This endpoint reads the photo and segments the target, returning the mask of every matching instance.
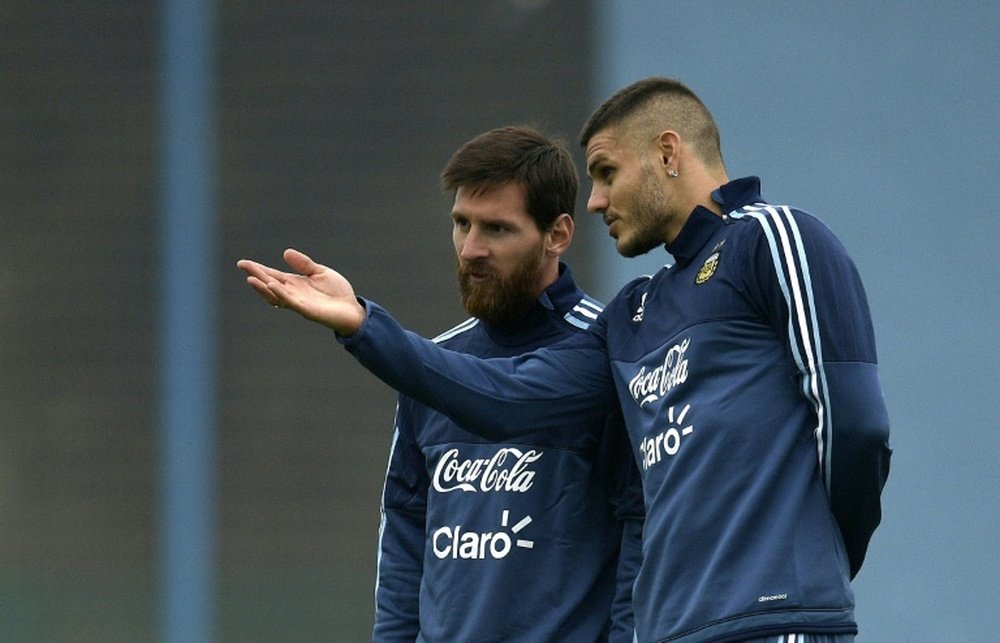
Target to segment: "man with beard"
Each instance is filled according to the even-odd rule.
[[[300,255],[285,254],[296,275],[241,260],[250,285],[267,300],[328,326],[364,366],[396,389],[421,400],[492,439],[514,440],[598,411],[620,407],[641,469],[646,511],[642,565],[632,593],[638,642],[852,642],[857,631],[851,587],[881,516],[880,495],[889,470],[888,417],[879,380],[874,333],[865,292],[856,267],[832,232],[815,217],[798,209],[764,201],[757,176],[729,180],[723,161],[718,130],[710,112],[689,88],[670,78],[646,78],[619,91],[596,110],[580,134],[592,187],[587,209],[601,215],[621,255],[634,256],[664,245],[676,263],[627,284],[586,332],[514,359],[480,359],[443,350],[403,329],[376,303],[359,299],[341,275]]]
[[[642,504],[637,470],[618,413],[593,414],[550,431],[532,433],[508,442],[488,442],[424,405],[402,395],[398,401],[391,455],[384,487],[379,545],[374,641],[633,641],[631,582],[639,566]],[[459,148],[442,172],[442,188],[453,193],[453,236],[461,301],[471,317],[434,340],[445,348],[486,357],[516,355],[557,341],[587,328],[603,308],[574,284],[569,268],[559,260],[571,244],[578,179],[568,151],[535,130],[511,126],[484,133]]]

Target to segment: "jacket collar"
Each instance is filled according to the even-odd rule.
[[[721,217],[702,205],[695,207],[675,240],[671,243],[665,245],[666,250],[673,256],[679,266],[691,261],[714,235],[718,228],[725,224],[726,215]],[[760,179],[755,175],[731,181],[714,190],[711,195],[713,201],[719,205],[724,213],[729,213],[750,204],[763,202],[760,192]]]

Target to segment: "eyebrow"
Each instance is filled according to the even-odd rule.
[[[592,160],[588,163],[587,168],[587,175],[589,178],[593,178],[593,174],[596,168],[601,165],[607,163],[607,158],[602,152],[598,152]]]
[[[512,229],[521,229],[522,223],[511,219],[503,215],[498,215],[494,216],[480,216],[476,217],[481,225],[492,225],[511,228]],[[452,219],[457,221],[460,218],[467,220],[473,217],[460,211],[452,210],[451,215]]]

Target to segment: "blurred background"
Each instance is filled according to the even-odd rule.
[[[262,305],[233,265],[242,256],[278,265],[283,248],[294,245],[346,274],[356,287],[420,333],[431,336],[465,318],[455,292],[448,198],[438,189],[438,173],[459,144],[484,130],[512,123],[530,123],[567,140],[583,165],[574,137],[589,113],[614,90],[647,75],[677,76],[699,93],[719,121],[730,176],[761,175],[766,198],[813,211],[840,236],[860,268],[872,306],[895,451],[882,522],[855,586],[861,641],[995,641],[1000,609],[999,427],[993,414],[1000,387],[1000,218],[993,203],[1000,144],[1000,5],[990,2],[823,3],[552,0],[328,2],[0,1],[0,641],[362,641],[370,638],[379,498],[391,434],[394,394],[357,365],[322,328]],[[629,278],[670,262],[665,252],[629,262],[616,257],[601,221],[584,213],[584,180],[571,262],[580,284],[606,300]]]

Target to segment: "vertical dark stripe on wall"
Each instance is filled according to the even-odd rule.
[[[166,643],[198,643],[212,640],[215,623],[215,507],[216,369],[215,208],[215,118],[213,92],[213,3],[209,0],[162,0],[160,18],[160,200],[160,244],[159,453],[158,470],[159,500],[160,640]]]

